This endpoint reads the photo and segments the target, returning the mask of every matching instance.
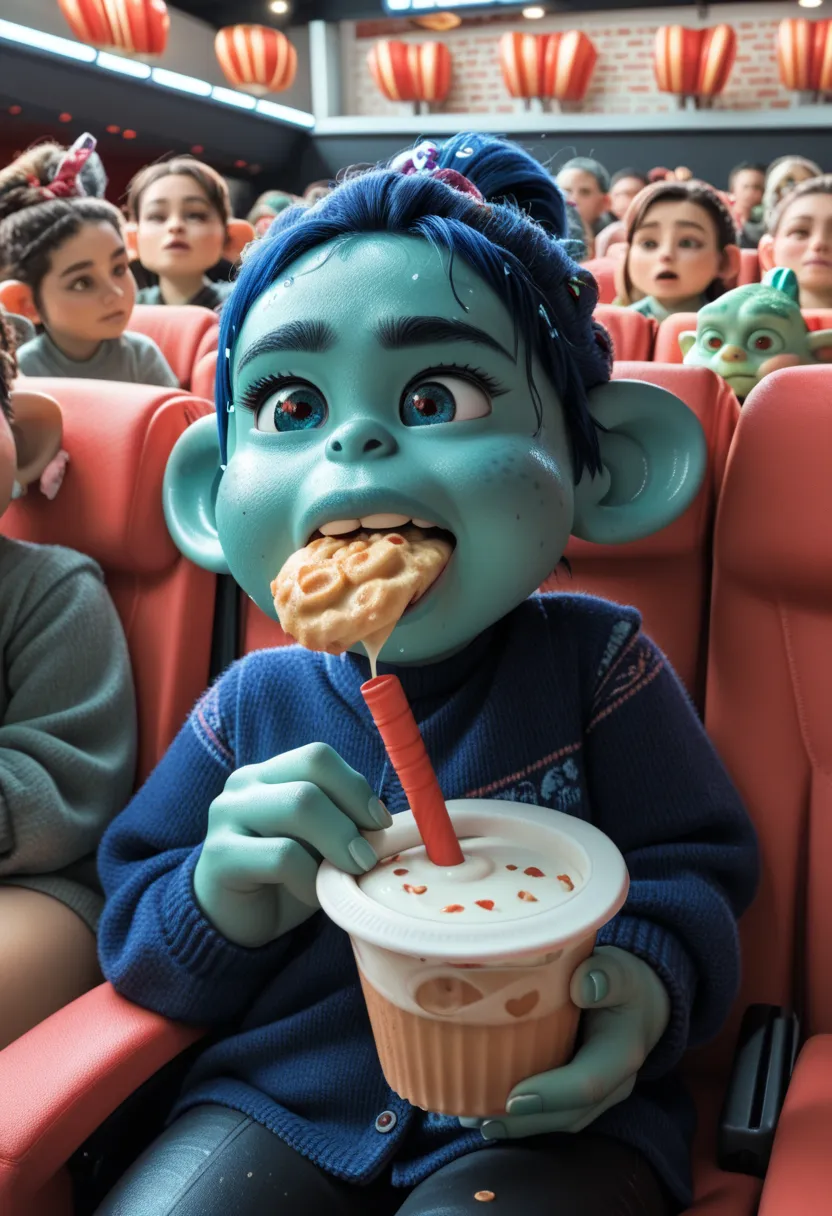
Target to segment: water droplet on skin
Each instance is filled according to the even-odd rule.
[[[419,279],[419,274],[415,272],[412,276],[412,280],[415,281]]]
[[[292,286],[294,282],[294,277],[289,277],[283,281],[283,287],[288,288]]]

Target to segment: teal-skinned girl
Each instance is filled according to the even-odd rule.
[[[571,996],[584,1010],[582,1040],[570,1065],[517,1084],[500,1119],[464,1121],[415,1109],[389,1089],[381,1073],[348,938],[317,908],[315,875],[322,856],[356,876],[377,862],[364,833],[385,825],[407,804],[359,690],[370,669],[361,643],[338,655],[290,647],[257,652],[234,664],[203,697],[148,783],[109,831],[99,857],[108,900],[100,933],[102,966],[115,987],[140,1004],[218,1032],[187,1077],[166,1129],[98,1209],[184,1215],[225,1211],[232,1192],[240,1212],[479,1214],[478,1193],[493,1192],[496,1210],[546,1216],[553,1210],[595,1216],[626,1204],[640,1216],[680,1212],[689,1201],[692,1109],[674,1070],[688,1046],[715,1035],[735,995],[740,968],[736,920],[753,895],[758,868],[754,831],[668,661],[641,632],[637,611],[588,597],[535,592],[561,559],[570,533],[602,543],[624,542],[663,528],[687,507],[701,482],[706,450],[698,423],[681,402],[652,385],[611,381],[610,340],[592,320],[596,285],[563,251],[564,203],[548,174],[516,144],[465,134],[439,147],[422,145],[385,168],[349,178],[313,209],[289,212],[249,254],[223,316],[217,418],[192,425],[176,446],[166,476],[164,509],[182,552],[213,571],[230,572],[261,609],[275,615],[269,586],[286,560],[320,531],[342,533],[376,516],[424,520],[453,537],[453,553],[439,580],[398,621],[378,662],[401,679],[446,798],[485,797],[549,807],[593,822],[623,851],[632,880],[627,903],[573,979]]]

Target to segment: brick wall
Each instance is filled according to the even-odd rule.
[[[541,32],[580,28],[591,37],[599,53],[593,80],[580,111],[598,113],[663,113],[677,109],[676,98],[658,91],[653,70],[653,45],[658,26],[677,23],[693,28],[700,26],[695,7],[605,14],[566,14],[535,21],[520,19],[485,25],[464,26],[443,35],[407,31],[394,35],[404,41],[424,42],[436,36],[447,44],[453,57],[453,84],[443,111],[466,113],[511,113],[523,105],[510,97],[504,85],[497,55],[497,44],[503,31]],[[714,109],[778,109],[793,105],[793,95],[780,85],[776,57],[776,32],[780,19],[804,14],[792,3],[712,5],[705,26],[727,22],[735,28],[738,39],[737,59],[724,93],[714,101]],[[344,26],[345,89],[348,113],[359,115],[390,115],[412,113],[412,107],[387,101],[375,87],[366,65],[366,57],[375,39],[355,36],[354,27]]]

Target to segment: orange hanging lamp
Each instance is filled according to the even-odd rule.
[[[58,4],[74,35],[78,40],[105,50],[114,51],[126,56],[159,57],[165,52],[170,24],[170,17],[164,0],[58,0]]]
[[[423,107],[444,102],[450,90],[452,71],[452,58],[447,45],[438,41],[419,44],[387,39],[375,43],[368,54],[368,67],[378,89],[389,101],[414,103],[417,112]]]
[[[783,19],[778,26],[777,43],[778,63],[780,79],[785,88],[798,92],[812,93],[816,102],[825,94],[832,91],[832,22],[828,19],[810,21],[804,18]]]
[[[281,92],[290,88],[294,82],[297,68],[297,53],[295,47],[281,31],[261,25],[241,24],[220,29],[215,37],[215,53],[225,76],[236,89],[259,96],[272,92]]]
[[[598,57],[598,51],[591,39],[582,31],[573,30],[548,35],[548,41],[544,54],[545,96],[553,98],[559,102],[576,103],[583,101],[589,89]]]
[[[713,98],[724,90],[735,61],[737,45],[736,34],[732,27],[724,24],[712,28],[696,30],[676,25],[660,27],[657,31],[654,49],[654,68],[657,84],[661,91],[675,94],[684,106],[689,98],[698,106],[711,104]]]
[[[511,97],[524,100],[528,109],[532,99],[540,99],[551,96],[547,80],[547,51],[552,41],[558,35],[508,32],[499,39],[498,55],[504,82]]]

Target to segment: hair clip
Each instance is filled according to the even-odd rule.
[[[454,169],[438,168],[439,146],[432,141],[426,140],[413,149],[399,154],[390,162],[389,169],[407,176],[418,174],[429,175],[474,199],[480,205],[485,205],[485,198],[472,181]]]
[[[89,133],[84,133],[73,144],[62,157],[55,175],[48,188],[51,198],[67,198],[83,196],[84,192],[78,180],[80,173],[96,146],[97,140]]]
[[[580,298],[581,288],[583,285],[579,279],[575,277],[571,277],[567,282],[566,286],[568,291],[576,300]]]

